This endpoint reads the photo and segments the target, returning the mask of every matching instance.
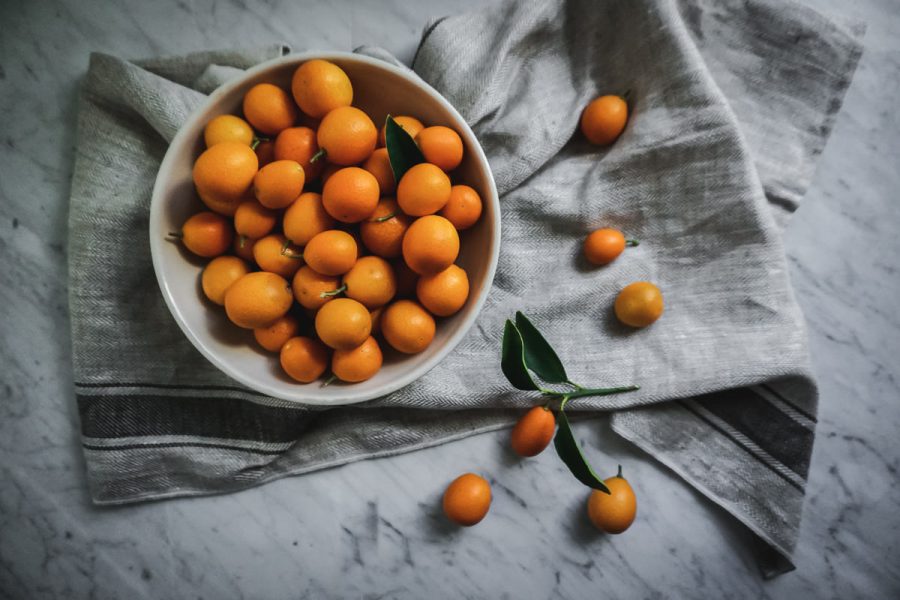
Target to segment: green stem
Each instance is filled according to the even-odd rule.
[[[254,136],[253,140],[250,146],[252,150],[256,150],[256,149],[262,141],[270,141],[269,138]]]
[[[327,156],[327,152],[325,148],[321,148],[310,158],[310,163],[314,163],[318,161],[320,158],[324,158]]]
[[[325,387],[329,385],[335,381],[336,379],[336,375],[332,374],[324,380],[321,386],[321,387]]]
[[[639,245],[639,241],[634,239],[627,239],[625,245],[631,247],[635,247]]]
[[[183,237],[183,233],[181,232],[169,232],[167,236],[170,242],[171,241],[177,241],[182,239]]]
[[[562,398],[563,399],[560,411],[563,405],[570,399],[591,396],[602,396],[638,390],[640,386],[627,386],[608,388],[586,388],[576,383],[568,381],[564,382],[576,388],[576,389],[570,392],[565,392],[550,390],[542,388],[539,389],[543,396]]]
[[[622,469],[621,465],[618,465],[618,471],[616,477],[621,478],[622,478]]]
[[[240,235],[238,239],[238,247],[242,250],[245,246],[246,241],[248,238],[244,235]]]
[[[325,298],[335,296],[345,291],[347,288],[346,284],[345,284],[334,290],[328,291],[324,291],[320,293],[320,298]]]
[[[372,222],[379,223],[384,222],[393,218],[396,216],[396,212],[393,212],[393,211],[388,214],[371,220],[370,222]]]
[[[292,251],[289,252],[288,249],[291,243],[290,239],[285,241],[282,245],[280,254],[288,258],[293,259],[302,259],[304,255],[295,253]]]
[[[602,396],[638,390],[640,386],[622,386],[624,387],[602,388],[582,388],[566,395],[568,399],[573,399],[581,397],[594,396]]]

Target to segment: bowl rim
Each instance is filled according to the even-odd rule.
[[[460,343],[479,316],[493,284],[499,259],[501,228],[501,218],[499,198],[493,174],[484,151],[471,128],[451,103],[413,71],[405,67],[399,67],[384,60],[357,53],[341,51],[308,51],[286,55],[262,62],[218,87],[187,118],[169,144],[154,181],[149,212],[149,229],[151,258],[158,285],[169,311],[182,332],[199,352],[225,375],[254,391],[270,397],[300,405],[319,406],[336,406],[354,404],[386,396],[399,390],[428,373]],[[495,216],[490,233],[489,263],[483,286],[477,297],[470,299],[471,309],[455,331],[435,354],[391,383],[366,392],[365,382],[346,386],[341,394],[318,395],[315,389],[298,383],[298,395],[286,393],[264,382],[252,381],[238,373],[233,372],[202,339],[195,335],[175,301],[173,292],[163,275],[162,247],[166,242],[161,226],[164,202],[161,175],[170,171],[176,159],[172,149],[188,142],[188,132],[195,129],[208,109],[249,80],[271,70],[314,59],[333,60],[360,63],[393,73],[420,88],[458,121],[459,132],[486,174],[487,197],[485,201],[490,203]],[[248,400],[263,404],[272,404],[267,397],[252,397]]]

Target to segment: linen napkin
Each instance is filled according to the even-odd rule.
[[[223,78],[287,50],[282,46],[134,62],[93,54],[82,94],[70,211],[70,305],[76,390],[92,497],[98,505],[223,492],[368,457],[404,452],[508,425],[533,398],[509,388],[499,369],[502,322],[520,308],[533,319],[558,350],[574,380],[593,385],[641,384],[640,392],[573,402],[569,410],[613,411],[613,429],[661,461],[751,529],[770,549],[761,563],[767,575],[786,570],[796,541],[815,426],[816,390],[809,368],[803,320],[790,289],[778,225],[801,199],[861,52],[858,29],[836,25],[809,9],[780,2],[530,0],[500,3],[427,26],[412,69],[455,104],[483,143],[501,193],[503,237],[497,278],[478,322],[454,352],[429,374],[394,395],[360,406],[321,411],[306,410],[243,388],[207,363],[175,326],[156,287],[146,235],[150,192],[167,144],[187,116]],[[623,136],[608,150],[588,146],[576,132],[580,110],[594,95],[630,90],[633,114]],[[628,332],[608,312],[618,289],[638,279],[659,283],[666,298],[666,314],[649,329]],[[598,226],[615,226],[644,242],[624,259],[600,270],[588,268],[579,256],[581,239]],[[363,50],[390,60],[384,51]]]

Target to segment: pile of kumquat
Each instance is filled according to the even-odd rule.
[[[191,216],[173,236],[191,253],[210,260],[201,274],[202,291],[209,301],[224,308],[228,318],[238,327],[253,330],[256,341],[264,350],[278,354],[285,373],[298,382],[311,383],[330,370],[333,377],[350,384],[372,378],[382,366],[384,342],[403,355],[425,351],[436,334],[436,319],[451,316],[465,306],[469,293],[468,274],[455,263],[460,251],[460,232],[473,226],[481,216],[482,200],[475,188],[450,180],[464,156],[464,144],[458,132],[442,125],[426,126],[413,116],[388,117],[380,130],[363,110],[353,106],[353,84],[345,71],[331,61],[311,60],[300,65],[293,74],[290,91],[267,82],[254,85],[243,97],[242,116],[226,114],[211,119],[203,131],[206,148],[192,167],[195,189],[207,209]]]

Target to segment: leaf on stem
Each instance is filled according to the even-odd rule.
[[[521,311],[516,311],[516,325],[522,337],[524,348],[525,366],[545,381],[551,383],[566,383],[568,379],[563,364],[552,347],[538,330]]]
[[[388,114],[385,124],[385,143],[395,180],[398,184],[402,177],[412,166],[425,162],[425,158],[412,137]]]
[[[502,346],[501,368],[508,381],[516,388],[522,390],[535,390],[539,389],[532,379],[525,364],[524,346],[520,332],[511,321],[507,320],[505,324]]]
[[[585,485],[609,494],[609,490],[601,478],[597,475],[589,464],[575,438],[567,417],[562,407],[558,413],[558,429],[554,441],[554,445],[559,456],[576,478]]]

